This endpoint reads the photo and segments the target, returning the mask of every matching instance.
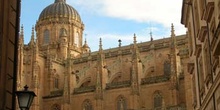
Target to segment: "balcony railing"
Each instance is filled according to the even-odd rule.
[[[131,83],[130,79],[129,81],[125,81],[119,82],[108,83],[106,86],[106,89],[114,89],[119,88],[130,87]]]
[[[85,87],[75,88],[74,90],[74,94],[79,94],[89,92],[94,92],[95,90],[95,86],[87,86]]]
[[[50,95],[42,97],[44,98],[48,98],[59,97],[63,95],[63,90],[53,90],[55,91],[52,91],[51,90]]]
[[[145,78],[142,79],[141,82],[142,85],[147,84],[151,84],[158,83],[165,82],[170,80],[170,76],[166,75],[160,75],[162,76],[158,76]]]

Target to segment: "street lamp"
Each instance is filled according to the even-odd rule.
[[[24,86],[24,90],[22,91],[16,91],[15,94],[17,95],[18,99],[19,108],[22,110],[29,110],[30,107],[32,103],[34,98],[36,95],[33,91],[28,91],[28,86],[26,86],[28,85]]]

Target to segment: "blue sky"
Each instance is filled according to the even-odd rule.
[[[98,50],[99,44],[99,38],[102,38],[103,46],[104,49],[113,48],[118,46],[118,40],[121,39],[122,41],[122,45],[128,45],[133,43],[133,34],[135,33],[137,37],[137,42],[144,42],[150,40],[150,32],[152,32],[153,38],[156,39],[165,38],[170,36],[171,23],[174,23],[175,33],[177,35],[185,34],[186,29],[184,27],[180,22],[181,18],[181,14],[182,0],[66,0],[67,4],[71,5],[78,11],[85,26],[84,35],[84,40],[86,37],[87,42],[90,47],[92,51]],[[32,26],[35,25],[42,10],[47,6],[55,2],[52,0],[22,0],[21,17],[21,23],[24,27],[25,41],[26,45],[30,41],[31,31]]]

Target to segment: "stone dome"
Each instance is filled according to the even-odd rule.
[[[81,22],[81,20],[80,16],[76,10],[71,6],[67,4],[66,5],[66,0],[54,0],[56,1],[52,4],[46,7],[41,13],[39,17],[39,20],[44,20],[52,18],[67,18],[71,20],[75,20],[79,22]]]

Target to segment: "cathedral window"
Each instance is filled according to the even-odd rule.
[[[119,96],[117,100],[117,110],[127,110],[126,101],[124,97],[123,96]]]
[[[79,44],[79,34],[80,33],[76,32],[74,38],[74,43],[78,48]]]
[[[85,100],[83,103],[83,110],[93,110],[92,104],[91,104],[90,100],[86,99],[88,100]]]
[[[165,61],[164,64],[164,75],[170,75],[171,71],[171,66],[169,61]]]
[[[43,41],[44,44],[48,44],[50,39],[50,33],[48,29],[47,28],[44,32],[44,36]]]
[[[56,76],[54,79],[54,88],[57,89],[59,88],[59,76]]]
[[[157,90],[154,94],[154,107],[156,110],[160,110],[162,107],[162,101],[163,99],[161,93],[158,91]]]
[[[56,104],[54,104],[51,109],[52,110],[61,110],[61,109],[60,105]]]

